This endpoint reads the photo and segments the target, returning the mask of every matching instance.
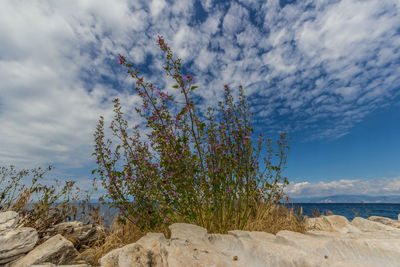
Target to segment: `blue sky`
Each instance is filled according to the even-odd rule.
[[[83,188],[89,188],[93,177],[90,171],[97,167],[94,156],[94,133],[100,116],[105,116],[105,125],[109,125],[114,114],[112,99],[119,97],[129,127],[145,122],[133,108],[142,106],[142,100],[133,89],[134,81],[116,61],[118,53],[122,54],[141,71],[147,80],[182,102],[182,95],[172,87],[173,81],[166,76],[162,68],[164,57],[156,42],[157,35],[162,35],[176,56],[183,60],[183,73],[193,75],[198,87],[192,94],[196,109],[205,114],[208,106],[218,109],[218,101],[223,101],[223,84],[230,84],[235,102],[239,98],[238,87],[241,83],[254,116],[252,140],[256,140],[260,132],[276,141],[281,132],[287,132],[291,139],[286,168],[282,173],[291,182],[286,191],[290,197],[325,196],[339,194],[400,195],[400,19],[400,4],[397,0],[377,1],[357,1],[353,0],[331,1],[242,1],[188,0],[166,1],[162,0],[144,1],[103,0],[89,1],[9,1],[0,2],[0,166],[14,165],[17,170],[53,166],[53,170],[44,175],[45,182],[50,183],[56,178],[63,180],[75,180]],[[261,171],[265,166],[262,159],[267,156],[265,145],[259,160]],[[143,131],[142,141],[149,140],[145,135],[151,131]],[[106,130],[106,137],[112,137],[111,132]]]

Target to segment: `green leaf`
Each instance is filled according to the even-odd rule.
[[[92,170],[91,174],[92,173],[93,175],[96,171],[97,170]]]
[[[176,84],[171,87],[175,88],[179,88],[180,87]]]
[[[191,90],[193,90],[197,88],[199,87],[197,86],[193,86],[192,85]]]

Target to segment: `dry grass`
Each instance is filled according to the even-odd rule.
[[[250,219],[246,224],[244,230],[251,231],[261,231],[274,234],[278,233],[280,231],[285,230],[302,233],[306,232],[303,216],[294,211],[293,207],[289,209],[288,207],[279,205],[260,203],[258,207],[256,216]]]
[[[325,215],[323,210],[322,215],[318,209],[314,209],[312,212],[312,213],[311,217],[314,218],[320,217],[321,216],[325,216],[334,215],[334,213],[333,212],[329,210],[325,210]]]

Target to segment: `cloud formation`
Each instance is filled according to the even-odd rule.
[[[133,90],[134,81],[115,61],[119,52],[141,70],[147,81],[151,81],[159,88],[163,88],[178,101],[183,102],[183,96],[171,87],[172,82],[163,72],[164,57],[156,44],[156,35],[163,35],[175,54],[183,60],[185,73],[194,75],[198,88],[193,95],[197,109],[204,114],[209,106],[218,109],[217,102],[223,100],[223,85],[231,85],[233,98],[238,101],[238,85],[243,84],[254,118],[255,133],[264,132],[264,137],[284,130],[290,134],[304,132],[305,140],[336,139],[348,134],[351,128],[372,112],[398,101],[400,77],[398,73],[400,62],[399,2],[395,0],[377,1],[338,0],[332,1],[305,0],[283,5],[278,0],[258,1],[230,1],[202,0],[150,1],[105,0],[81,1],[62,0],[53,2],[8,0],[0,2],[0,122],[4,131],[0,131],[0,161],[5,165],[11,164],[31,168],[50,163],[61,163],[72,168],[78,168],[93,164],[93,135],[99,116],[105,116],[106,128],[114,117],[112,99],[119,97],[130,127],[144,122],[133,109],[143,103]],[[142,140],[147,140],[148,129],[141,132]],[[106,136],[111,136],[111,132],[106,130]]]

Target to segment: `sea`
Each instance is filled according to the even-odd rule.
[[[313,212],[318,211],[321,215],[325,215],[329,211],[336,215],[340,215],[346,217],[350,221],[357,217],[367,218],[371,216],[379,216],[397,220],[400,213],[400,203],[334,203],[292,203],[294,204],[289,204],[289,208],[293,206],[294,209],[302,207],[303,215],[307,215],[308,217],[312,217]]]
[[[313,214],[326,215],[330,212],[336,215],[340,215],[346,217],[350,221],[357,217],[367,218],[371,216],[379,216],[389,218],[394,220],[398,220],[398,216],[400,213],[400,203],[390,204],[392,203],[292,203],[285,206],[292,208],[296,211],[302,211],[302,214],[313,218]],[[103,225],[109,226],[118,214],[118,210],[114,208],[110,208],[106,205],[95,203],[90,204],[97,208],[100,205],[99,214],[104,217]],[[78,221],[81,218],[77,217]]]

